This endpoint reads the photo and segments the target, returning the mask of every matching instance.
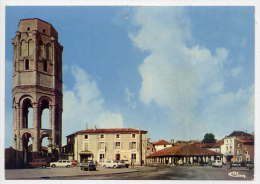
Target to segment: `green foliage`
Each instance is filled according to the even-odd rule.
[[[204,139],[201,141],[204,143],[215,143],[216,141],[214,134],[210,133],[206,133],[204,136]]]

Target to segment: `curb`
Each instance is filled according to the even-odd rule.
[[[140,172],[140,170],[136,170],[132,171],[121,172],[111,173],[98,174],[86,175],[88,174],[84,175],[77,175],[67,176],[69,175],[63,176],[44,176],[40,177],[26,178],[20,178],[6,179],[9,180],[35,180],[46,179],[59,178],[63,178],[78,177],[88,177],[95,176],[93,177],[98,176],[104,176],[114,174],[120,174],[129,173]]]

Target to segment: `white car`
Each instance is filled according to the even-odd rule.
[[[72,165],[72,163],[68,160],[59,160],[56,162],[52,162],[50,163],[50,167],[54,168],[57,167],[71,167]]]
[[[223,165],[222,161],[220,160],[216,160],[212,163],[212,167],[222,167]]]
[[[102,166],[106,168],[118,168],[119,167],[119,163],[115,161],[108,161],[104,162]]]

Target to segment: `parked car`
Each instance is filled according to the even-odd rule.
[[[232,162],[231,165],[231,167],[241,167],[243,165],[239,162]]]
[[[122,160],[118,161],[116,161],[118,164],[118,166],[116,167],[121,168],[128,168],[129,167],[129,163],[128,160]]]
[[[78,164],[77,160],[70,160],[71,164],[73,167],[78,166]]]
[[[68,160],[59,160],[56,162],[52,162],[50,163],[50,167],[54,167],[52,168],[59,167],[71,167],[72,165],[72,163]]]
[[[46,168],[48,166],[48,162],[44,159],[33,159],[32,161],[28,162],[27,166],[28,164],[28,167],[39,167]]]
[[[86,161],[88,162],[84,162],[80,163],[80,169],[86,171],[96,170],[96,164],[92,161]]]
[[[247,161],[245,164],[247,168],[251,169],[254,168],[254,162],[252,161]]]
[[[110,161],[105,161],[102,166],[106,168],[118,168],[119,167],[119,163],[117,161],[113,161],[109,160]]]
[[[216,161],[212,162],[212,167],[222,167],[223,165],[222,161],[220,160],[214,160]]]

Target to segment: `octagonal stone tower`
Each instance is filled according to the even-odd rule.
[[[41,145],[43,138],[48,137],[49,146],[53,149],[58,149],[61,147],[62,125],[62,54],[63,48],[58,41],[58,34],[52,25],[47,22],[37,18],[32,18],[30,19],[24,19],[20,20],[18,27],[20,27],[12,41],[13,47],[13,87],[12,91],[13,97],[13,128],[14,148],[19,151],[26,152],[39,152],[41,149]],[[48,109],[49,114],[48,127],[42,127],[42,114],[44,109]],[[29,109],[31,109],[32,117],[32,126],[29,125]]]

